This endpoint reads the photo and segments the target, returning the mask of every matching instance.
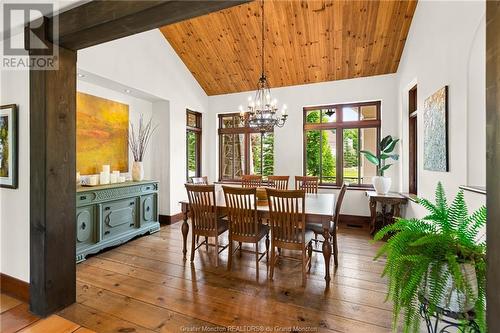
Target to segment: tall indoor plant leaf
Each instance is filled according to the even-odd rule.
[[[389,237],[388,241],[380,248],[376,258],[386,255],[387,261],[382,275],[388,277],[388,290],[387,299],[393,301],[393,327],[395,331],[418,332],[420,324],[419,309],[421,302],[427,302],[429,311],[432,312],[439,308],[451,309],[457,307],[468,311],[471,306],[476,314],[476,319],[482,331],[486,332],[485,312],[486,254],[485,242],[480,242],[480,234],[484,229],[486,221],[486,208],[483,206],[469,216],[462,190],[458,194],[449,206],[442,184],[438,183],[435,194],[436,198],[434,204],[426,199],[417,199],[418,203],[428,210],[429,214],[420,219],[397,219],[394,223],[383,228],[375,236],[375,241]],[[400,315],[404,316],[403,321],[399,321]]]

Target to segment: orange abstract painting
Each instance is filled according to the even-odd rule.
[[[129,110],[128,105],[114,101],[79,92],[77,92],[77,170],[82,174],[95,174],[100,172],[102,165],[109,164],[112,170],[118,170],[122,172],[128,172],[129,157],[128,142]]]

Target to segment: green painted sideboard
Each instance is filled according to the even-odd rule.
[[[159,231],[160,227],[158,219],[158,181],[141,181],[91,187],[78,187],[76,195],[76,263],[84,261],[87,255],[96,253],[105,248],[121,244],[139,235]]]

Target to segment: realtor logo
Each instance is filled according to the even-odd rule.
[[[3,50],[1,62],[1,69],[10,70],[25,70],[30,68],[40,70],[58,70],[58,47],[49,41],[58,41],[58,19],[55,14],[49,21],[45,16],[53,16],[53,4],[49,3],[10,3],[2,2],[3,22],[3,39],[2,37]],[[27,24],[29,29],[24,29]],[[25,49],[29,47],[29,52]],[[34,33],[37,31],[41,33]]]

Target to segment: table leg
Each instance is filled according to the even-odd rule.
[[[370,227],[370,234],[372,234],[375,232],[376,214],[376,201],[372,198],[370,198],[369,203],[371,216]]]
[[[400,205],[401,204],[397,203],[393,205],[393,217],[400,217]]]
[[[330,237],[331,237],[328,229],[326,227],[323,232],[324,240],[322,247],[322,252],[324,257],[325,265],[325,279],[327,286],[329,285],[330,281],[330,261],[331,255],[332,249],[331,251]]]
[[[183,260],[186,260],[187,248],[187,238],[189,230],[189,226],[187,222],[188,218],[188,211],[186,206],[184,204],[182,208],[183,216],[183,223],[181,228],[183,240]]]

